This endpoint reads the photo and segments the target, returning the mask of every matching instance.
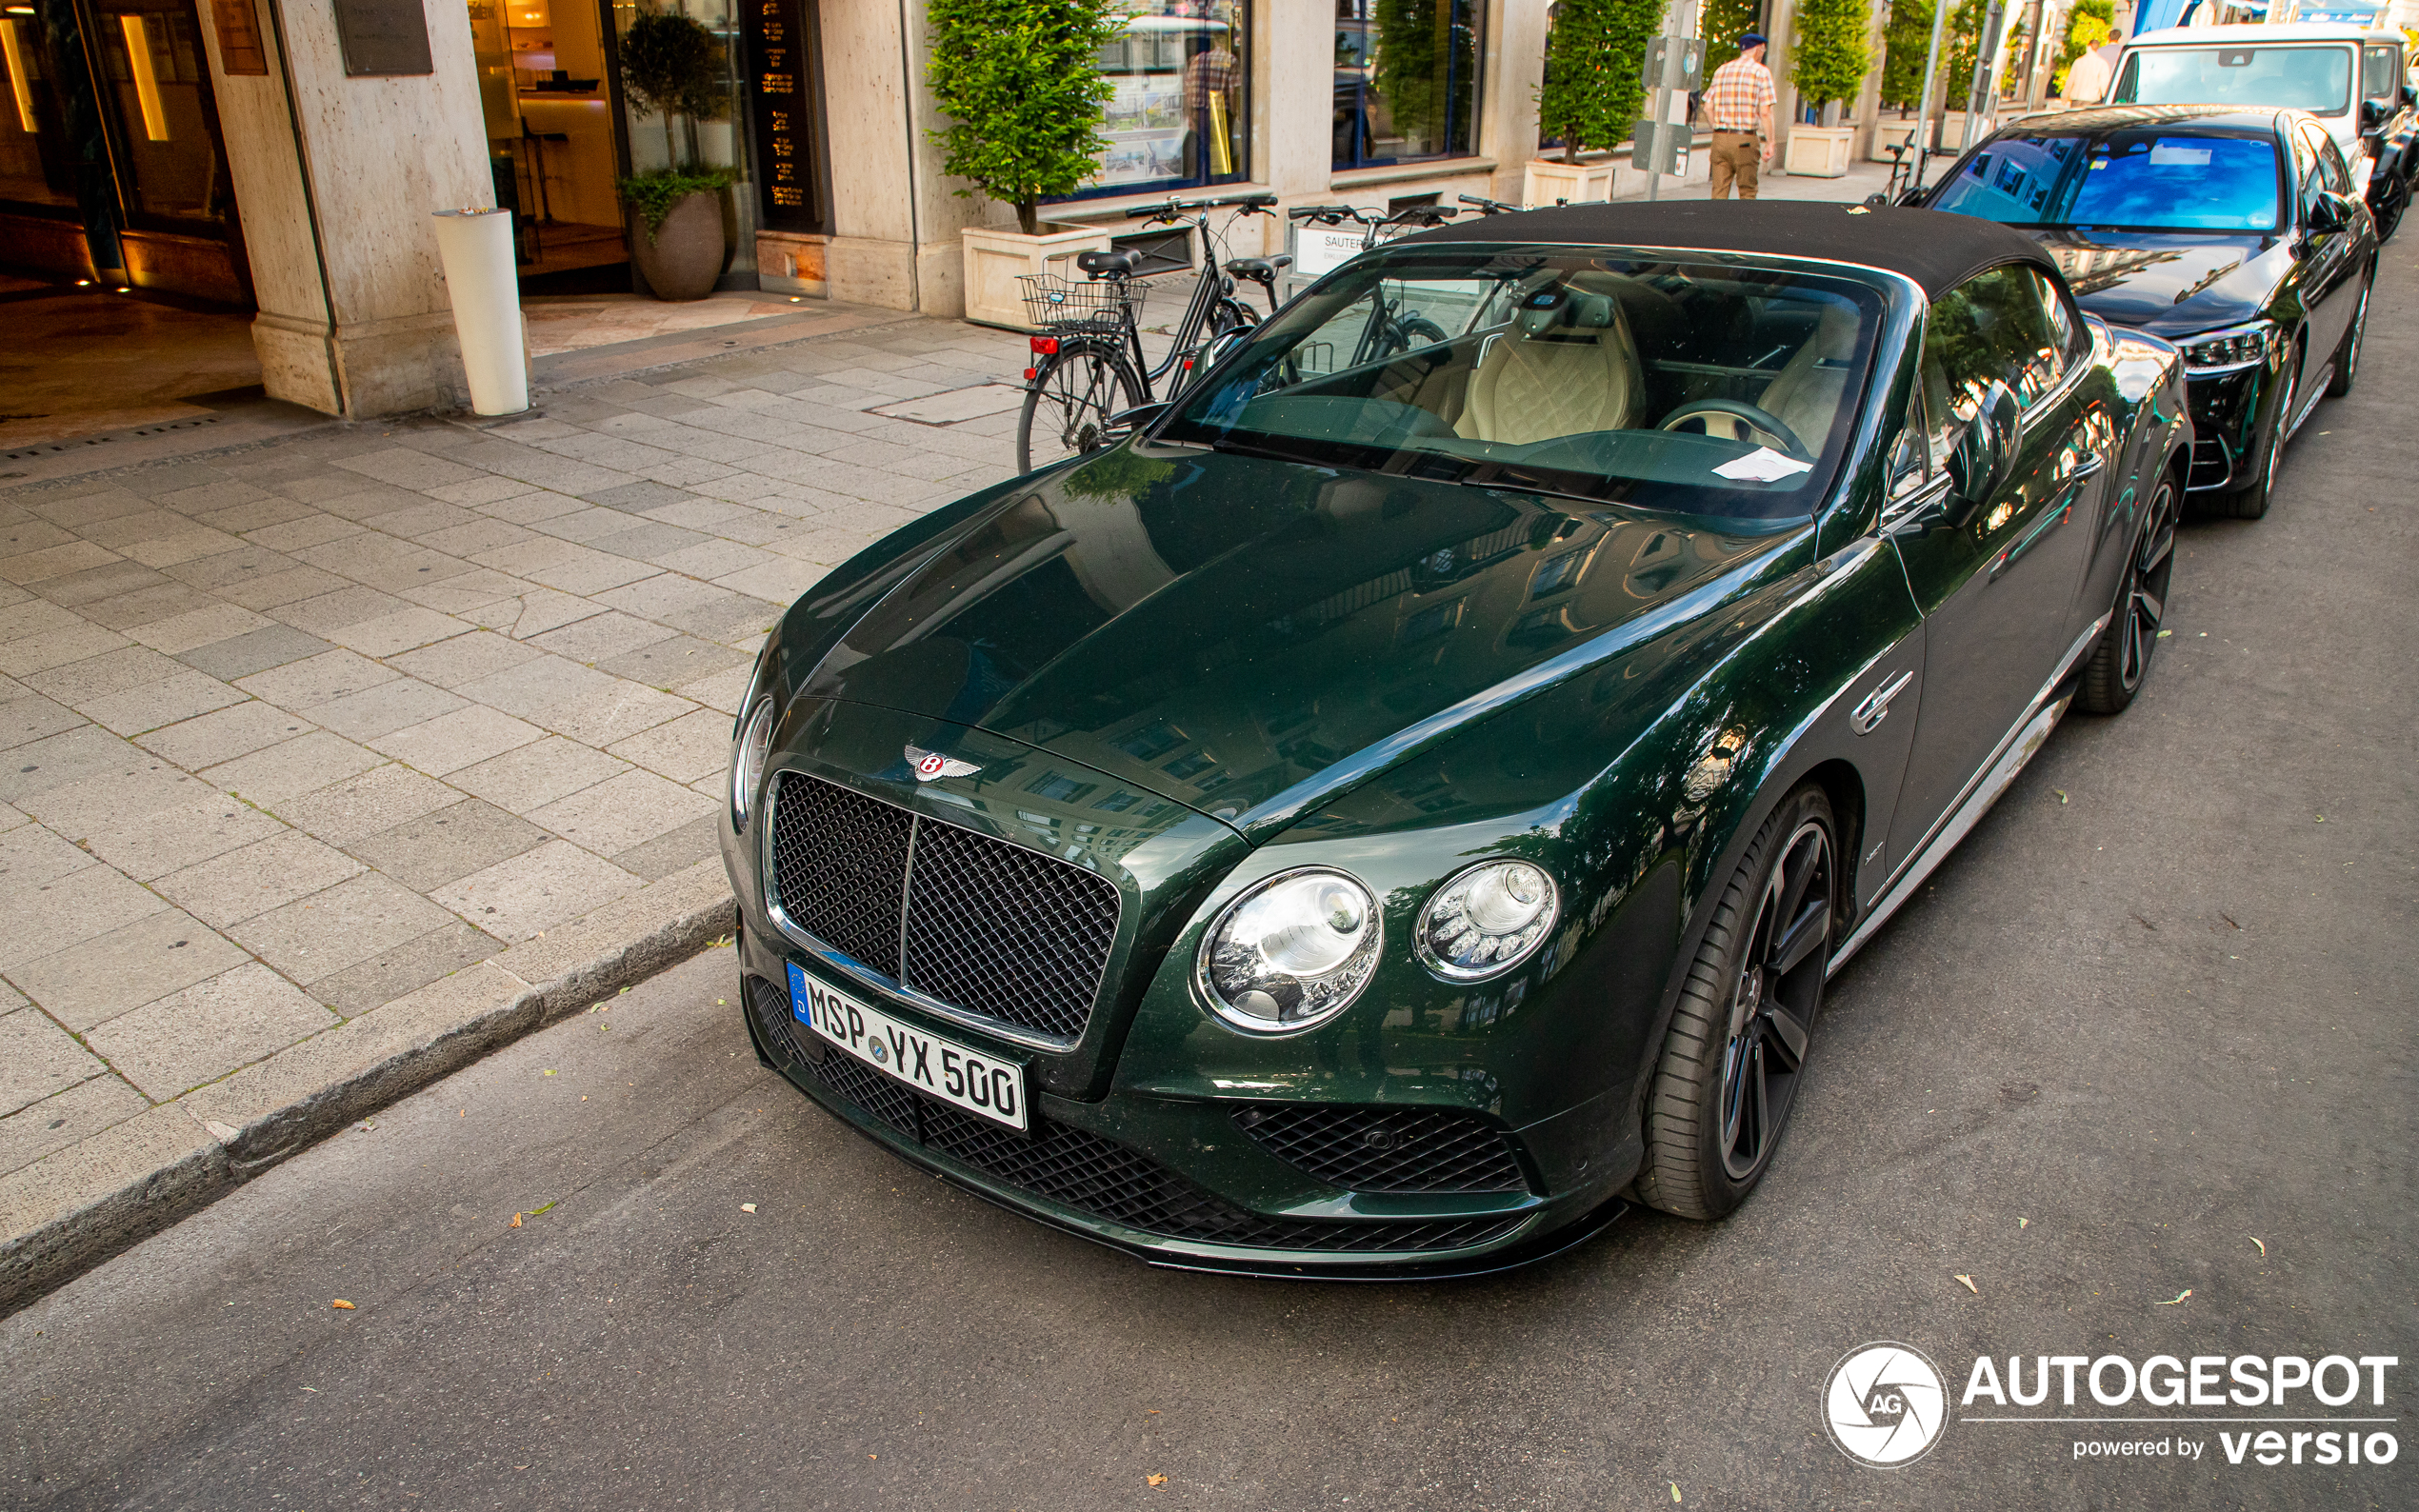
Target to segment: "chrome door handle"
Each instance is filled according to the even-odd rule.
[[[1849,718],[1852,731],[1859,736],[1869,734],[1886,718],[1892,701],[1912,680],[1912,671],[1908,669],[1878,686],[1856,706]]]

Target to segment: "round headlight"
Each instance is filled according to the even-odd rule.
[[[1464,870],[1438,889],[1419,915],[1414,946],[1421,960],[1437,975],[1453,982],[1473,982],[1504,973],[1532,953],[1550,931],[1558,913],[1558,891],[1544,869],[1524,861],[1494,861]]]
[[[1358,996],[1374,974],[1383,932],[1375,903],[1367,887],[1349,874],[1322,867],[1286,872],[1261,882],[1229,905],[1205,938],[1198,964],[1201,985],[1223,1019],[1239,1027],[1262,1033],[1298,1030],[1338,1014]]]
[[[773,701],[768,697],[759,700],[750,711],[735,742],[731,767],[730,808],[734,829],[745,831],[764,770],[773,721]]]

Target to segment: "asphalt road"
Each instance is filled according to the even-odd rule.
[[[848,1133],[749,1057],[728,953],[718,951],[450,1078],[7,1321],[0,1502],[13,1508],[1331,1508],[2419,1506],[2413,1064],[2419,561],[2409,415],[2419,353],[2419,243],[2391,249],[2358,394],[2322,407],[2285,462],[2278,507],[2265,523],[2188,526],[2165,642],[2147,696],[2121,720],[2072,719],[1924,895],[1836,982],[1790,1137],[1759,1195],[1719,1227],[1633,1214],[1578,1251],[1509,1278],[1417,1286],[1322,1286],[1165,1274],[1016,1218],[928,1179]],[[1821,1391],[1845,1351],[1885,1338],[1919,1346],[1961,1385],[1976,1354],[2397,1356],[2378,1416],[2401,1451],[2389,1465],[2229,1464],[2213,1424],[1950,1423],[1929,1458],[1894,1472],[1860,1467],[1828,1442]],[[2202,1457],[2076,1461],[2076,1442],[2182,1438]]]

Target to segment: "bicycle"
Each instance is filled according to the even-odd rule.
[[[1026,370],[1027,389],[1016,436],[1019,472],[1104,448],[1124,436],[1117,416],[1157,402],[1158,385],[1168,379],[1167,398],[1172,399],[1209,366],[1221,341],[1256,325],[1259,317],[1236,293],[1238,279],[1263,286],[1272,313],[1278,304],[1274,281],[1290,257],[1222,259],[1223,248],[1209,220],[1211,209],[1233,208],[1226,229],[1239,217],[1269,212],[1277,196],[1258,193],[1235,199],[1176,200],[1132,212],[1147,225],[1191,225],[1204,242],[1200,270],[1167,355],[1154,367],[1145,354],[1138,316],[1150,289],[1135,279],[1139,257],[1131,251],[1083,252],[1074,261],[1087,279],[1078,283],[1054,274],[1020,275],[1029,312],[1042,330],[1028,341],[1035,363]]]
[[[1433,345],[1450,339],[1441,326],[1417,310],[1405,314],[1401,299],[1388,299],[1382,288],[1373,295],[1370,318],[1364,326],[1349,367],[1387,359],[1420,346]],[[1301,207],[1288,212],[1289,219],[1331,226],[1350,221],[1364,227],[1363,250],[1409,231],[1432,228],[1459,214],[1457,208],[1435,205],[1413,206],[1387,213],[1345,205]],[[1463,196],[1464,200],[1479,203],[1473,196]]]

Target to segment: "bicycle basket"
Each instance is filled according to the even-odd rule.
[[[1057,274],[1018,274],[1030,320],[1039,328],[1055,330],[1105,330],[1121,328],[1129,319],[1138,319],[1149,287],[1135,281],[1097,280],[1071,281]]]

